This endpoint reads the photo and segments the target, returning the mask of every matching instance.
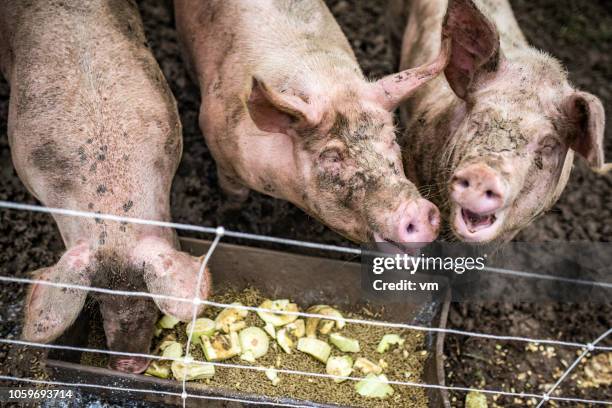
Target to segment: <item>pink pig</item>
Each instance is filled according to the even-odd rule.
[[[433,241],[438,233],[439,213],[436,207],[421,197],[414,185],[406,179],[396,138],[392,111],[419,87],[442,71],[447,61],[447,53],[443,52],[431,63],[372,82],[366,80],[345,37],[324,3],[318,0],[221,0],[201,1],[177,0],[175,4],[176,25],[187,61],[201,90],[200,128],[216,161],[220,186],[230,195],[244,200],[250,189],[290,201],[337,232],[355,241],[391,241],[397,243],[421,243]]]
[[[529,46],[520,30],[507,0],[470,1],[472,0],[446,0],[400,0],[394,3],[395,15],[403,8],[410,15],[403,39],[401,66],[405,68],[422,64],[438,52],[440,35],[452,37],[451,57],[445,73],[420,89],[403,107],[402,116],[407,129],[401,143],[406,147],[404,157],[408,177],[423,189],[430,189],[454,237],[460,240],[478,242],[506,242],[554,204],[566,186],[575,153],[583,157],[594,170],[604,170],[603,136],[605,116],[601,102],[593,95],[576,89],[568,82],[567,73],[556,59]]]
[[[157,64],[147,46],[137,6],[133,1],[92,0],[88,2],[64,0],[59,2],[0,1],[0,67],[11,88],[8,133],[14,163],[20,178],[34,196],[46,206],[156,220],[170,220],[169,196],[171,183],[182,152],[181,127],[175,101]],[[62,215],[53,215],[67,249],[56,264],[36,271],[33,278],[54,282],[127,291],[145,291],[180,298],[207,297],[211,280],[205,274],[201,288],[195,288],[201,260],[180,251],[174,230],[161,227]],[[109,350],[148,354],[158,313],[150,298],[92,293],[100,308]],[[23,335],[25,340],[44,343],[53,341],[75,321],[86,301],[87,291],[34,284],[27,297]],[[154,303],[163,311],[183,320],[192,319],[193,303],[157,298]],[[143,372],[149,363],[145,358],[112,357],[109,367],[130,372]]]

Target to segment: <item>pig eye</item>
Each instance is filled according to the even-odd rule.
[[[320,158],[324,161],[330,163],[338,163],[342,161],[342,156],[340,151],[336,149],[329,149],[320,154]]]
[[[551,155],[555,153],[558,149],[559,148],[559,144],[555,139],[551,137],[552,138],[546,138],[541,144],[539,149],[542,155]]]

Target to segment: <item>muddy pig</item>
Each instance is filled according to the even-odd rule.
[[[34,196],[46,206],[158,220],[170,220],[169,198],[170,186],[182,152],[182,133],[175,101],[147,45],[136,2],[126,0],[58,1],[22,1],[0,0],[0,59],[2,72],[10,84],[8,135],[14,164],[20,178]],[[177,237],[172,229],[91,218],[54,215],[67,250],[56,264],[36,271],[34,279],[131,291],[149,291],[157,294],[187,298],[195,297],[200,260],[178,250]],[[121,296],[96,293],[109,349],[117,351],[148,353],[158,312],[150,298]],[[26,340],[45,343],[53,341],[75,321],[85,303],[87,291],[34,284],[27,297],[23,336]],[[155,303],[163,311],[184,320],[191,319],[193,303],[156,299]],[[114,357],[109,366],[122,371],[143,372],[148,362],[140,358]],[[207,296],[210,282],[207,276],[197,292],[202,299]]]
[[[176,23],[186,60],[201,91],[200,127],[216,161],[220,185],[232,198],[245,199],[250,188],[291,202],[345,237],[358,242],[426,243],[436,238],[439,224],[439,213],[436,207],[420,196],[415,186],[405,178],[395,134],[392,111],[421,85],[430,80],[443,70],[449,52],[441,52],[431,63],[372,82],[366,80],[345,37],[322,0],[219,0],[203,1],[177,0],[175,4]]]
[[[409,16],[403,39],[401,67],[418,66],[438,52],[441,33],[452,38],[451,58],[445,73],[422,88],[403,107],[402,115],[407,131],[400,143],[406,146],[404,160],[409,178],[421,188],[431,190],[449,228],[449,237],[465,241],[503,243],[513,238],[517,233],[554,204],[566,186],[575,153],[584,158],[593,169],[599,171],[605,167],[603,150],[604,112],[601,102],[593,95],[576,89],[568,82],[566,70],[553,57],[529,46],[517,23],[507,0],[470,1],[462,0],[445,0],[402,0],[395,4],[396,11],[404,7]]]

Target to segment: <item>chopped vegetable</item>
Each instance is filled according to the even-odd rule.
[[[284,328],[283,328],[276,333],[276,338],[277,342],[284,352],[288,353],[286,354],[291,354],[292,350],[294,346],[294,342],[288,334],[286,329]]]
[[[303,319],[297,319],[295,322],[288,324],[285,326],[288,332],[293,336],[297,338],[302,338],[305,334],[305,323]]]
[[[297,345],[297,349],[302,352],[309,354],[321,362],[326,363],[328,359],[331,352],[331,348],[326,342],[316,339],[304,337],[299,339]]]
[[[327,334],[332,330],[334,326],[338,329],[342,329],[345,325],[345,321],[341,313],[337,310],[327,305],[316,305],[310,307],[307,311],[308,313],[324,315],[337,318],[339,320],[324,320],[319,330],[322,334]],[[310,338],[316,338],[316,332],[322,318],[312,317],[306,319],[306,336]]]
[[[201,343],[200,339],[203,335],[208,337],[213,335],[215,331],[215,322],[210,319],[204,318],[200,318],[195,320],[195,325],[193,325],[193,330],[192,343],[197,345]],[[192,327],[192,323],[189,323],[186,327],[186,334],[189,335]]]
[[[163,378],[168,378],[170,374],[170,368],[162,363],[154,361],[149,364],[149,366],[145,372],[145,375],[154,376],[154,377]]]
[[[263,329],[272,339],[275,339],[276,337],[276,331],[275,326],[270,323],[266,323]]]
[[[246,361],[253,363],[256,361],[256,360],[252,352],[250,351],[245,351],[247,352],[243,352],[240,356],[240,359]]]
[[[164,348],[162,354],[163,357],[171,358],[176,359],[181,358],[183,354],[183,351],[182,344],[177,342],[169,342]]]
[[[159,337],[161,334],[163,330],[162,328],[156,326],[154,329],[154,337]]]
[[[320,333],[325,335],[329,334],[334,327],[335,323],[336,322],[332,321],[324,320],[319,326],[319,331]]]
[[[368,374],[365,379],[358,382],[355,386],[357,393],[362,396],[370,398],[376,398],[385,399],[394,394],[394,389],[389,385],[387,377],[383,374],[379,375],[372,374]]]
[[[209,361],[216,361],[228,359],[237,355],[240,354],[241,350],[239,338],[237,332],[230,332],[229,335],[220,334],[210,337],[202,337],[202,343],[201,345],[206,358]]]
[[[184,380],[188,381],[200,379],[208,379],[213,377],[215,373],[215,369],[213,365],[204,363],[192,363],[186,364],[182,362],[178,361],[174,361],[171,367],[174,378],[181,381]]]
[[[164,315],[157,323],[157,327],[164,329],[171,329],[179,323],[180,321],[174,317],[169,315]]]
[[[485,395],[479,392],[471,391],[466,395],[465,404],[465,408],[487,408],[487,400]]]
[[[271,367],[264,371],[267,378],[271,381],[274,386],[278,385],[280,383],[280,379],[277,374],[277,370],[272,367]]]
[[[264,322],[271,324],[274,326],[283,326],[293,322],[299,317],[295,315],[282,314],[270,312],[258,311],[257,313]],[[286,299],[274,300],[274,301],[267,299],[259,306],[260,308],[283,312],[298,312],[298,307],[296,303],[291,303]]]
[[[235,308],[226,308],[220,313],[215,320],[216,329],[228,333],[231,331],[231,326],[232,324],[244,319],[248,315],[248,311],[243,309]],[[230,305],[237,306],[242,306],[241,302],[235,302]]]
[[[229,330],[230,332],[235,331],[237,332],[245,328],[246,326],[246,322],[244,321],[239,321],[229,325]]]
[[[353,361],[351,357],[347,356],[336,356],[328,358],[326,366],[326,372],[331,375],[344,377],[348,377],[352,373]],[[346,380],[341,378],[334,378],[334,382],[340,383]]]
[[[161,351],[165,350],[166,348],[174,343],[176,343],[176,337],[174,334],[170,334],[164,338],[158,346],[158,349]]]
[[[329,337],[329,342],[338,348],[341,352],[351,352],[355,353],[360,351],[360,346],[358,340],[353,339],[343,336],[338,333],[332,333]]]
[[[405,340],[400,337],[399,335],[395,334],[385,334],[381,340],[376,350],[379,353],[383,353],[389,350],[391,345],[396,345],[401,346],[404,344]]]
[[[353,368],[358,369],[364,374],[378,374],[382,373],[382,368],[376,364],[365,358],[359,356],[355,362]]]
[[[266,354],[269,348],[269,341],[268,337],[264,331],[257,327],[249,327],[242,330],[239,334],[240,346],[246,361],[252,361],[248,359],[256,359]]]

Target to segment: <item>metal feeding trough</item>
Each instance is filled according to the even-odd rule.
[[[229,244],[219,244],[209,262],[216,291],[229,287],[239,290],[252,286],[270,298],[289,298],[301,305],[318,304],[333,304],[346,311],[358,311],[364,304],[364,293],[361,288],[360,263],[334,260]],[[47,363],[49,374],[53,380],[138,389],[168,391],[181,394],[182,390],[180,382],[141,375],[126,374],[103,368],[80,364],[81,356],[77,351],[50,350]],[[448,309],[448,296],[440,300],[432,300],[420,305],[396,302],[383,305],[380,319],[388,322],[416,324],[431,327],[445,328]],[[272,402],[317,407],[334,407],[338,406],[294,399],[289,396],[282,398],[251,394],[213,387],[200,383],[187,383],[187,393],[193,394],[253,401],[252,403],[239,403],[217,400],[187,399],[187,406],[225,407],[232,406],[259,406],[266,402]],[[422,379],[423,383],[444,385],[443,349],[444,333],[428,332],[425,338],[425,347],[429,352]],[[137,394],[94,388],[90,388],[91,392],[141,400],[172,405],[183,405],[180,396],[160,393],[141,393]],[[89,325],[85,317],[81,317],[58,342],[64,345],[87,347],[87,334]],[[427,392],[431,407],[450,407],[447,391],[429,388]],[[182,239],[182,248],[197,256],[204,254],[211,242],[192,239]]]

